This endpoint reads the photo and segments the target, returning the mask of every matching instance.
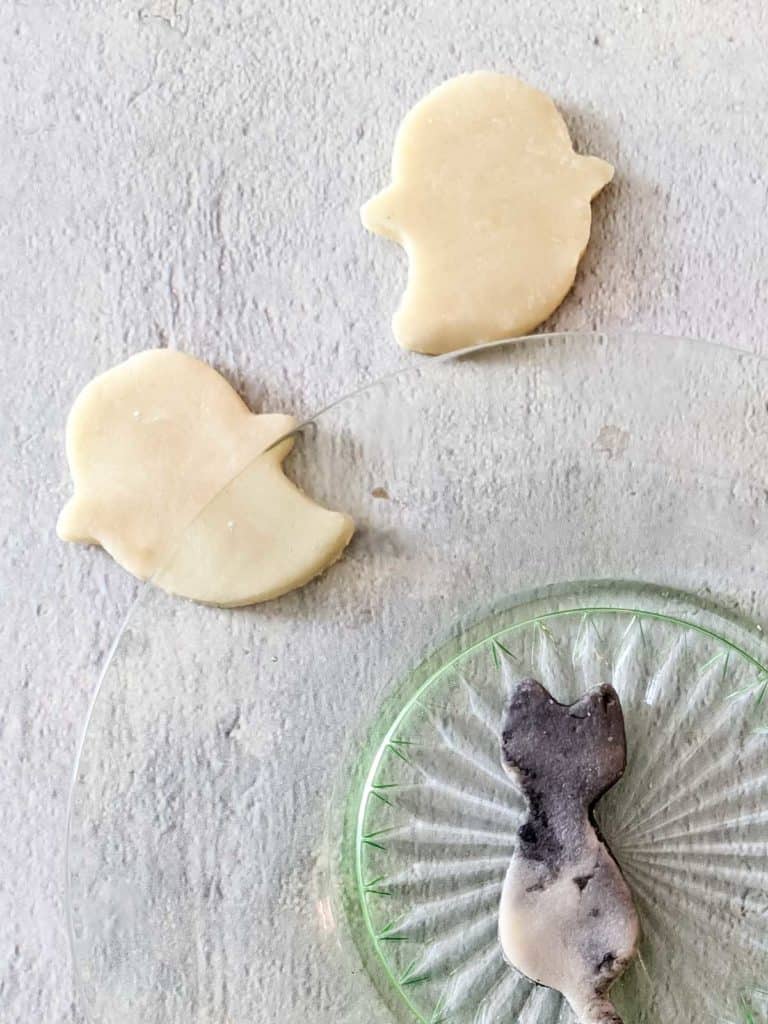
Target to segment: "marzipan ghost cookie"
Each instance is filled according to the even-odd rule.
[[[355,530],[350,517],[318,506],[285,477],[281,465],[294,443],[288,435],[297,425],[292,415],[253,415],[230,385],[208,365],[180,352],[163,349],[144,351],[92,380],[78,396],[67,422],[66,448],[74,483],[74,494],[59,516],[58,533],[63,540],[102,545],[126,570],[143,579],[150,578],[171,593],[214,605],[237,606],[268,600],[305,584],[339,558]]]
[[[564,120],[549,97],[506,74],[478,72],[453,78],[431,92],[404,117],[395,142],[391,184],[362,208],[364,227],[403,245],[409,260],[408,284],[392,324],[400,346],[433,355],[531,332],[555,310],[570,289],[590,235],[592,198],[613,178],[613,167],[601,159],[575,153]]]

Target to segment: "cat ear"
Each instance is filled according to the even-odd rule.
[[[568,715],[582,719],[589,718],[595,725],[608,718],[620,713],[620,707],[617,695],[611,686],[607,684],[602,684],[588,692],[577,701],[568,706]]]

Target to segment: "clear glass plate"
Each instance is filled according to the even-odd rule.
[[[70,799],[68,898],[73,955],[89,1019],[106,1022],[303,1021],[335,1022],[568,1020],[556,995],[529,987],[498,959],[493,904],[515,834],[516,796],[500,785],[493,744],[504,684],[488,638],[497,633],[518,672],[533,672],[562,695],[610,677],[625,698],[630,749],[627,777],[600,805],[600,822],[636,894],[643,925],[643,958],[616,990],[630,1021],[767,1020],[768,948],[765,932],[768,830],[763,637],[768,576],[768,507],[766,477],[768,365],[755,357],[714,345],[638,335],[561,335],[496,346],[465,357],[420,362],[333,405],[300,430],[287,470],[315,499],[354,515],[358,532],[345,558],[305,589],[265,606],[239,610],[204,608],[147,586],[132,609],[94,700]],[[222,494],[179,534],[178,551],[189,545]],[[375,846],[378,829],[401,830]],[[413,697],[426,684],[426,706]]]

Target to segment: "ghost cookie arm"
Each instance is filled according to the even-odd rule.
[[[99,533],[100,510],[98,498],[92,491],[88,480],[91,461],[100,457],[100,447],[92,441],[92,424],[99,416],[104,403],[109,401],[109,376],[101,374],[88,383],[76,398],[67,418],[65,440],[66,457],[76,490],[60,512],[56,526],[57,534],[63,541],[86,544],[100,544]]]
[[[395,218],[395,212],[397,200],[397,190],[395,185],[390,185],[367,201],[360,210],[361,221],[366,230],[399,243],[403,243],[403,235]]]
[[[167,591],[208,604],[230,607],[244,606],[273,599],[306,584],[338,560],[355,532],[351,517],[324,508],[310,499],[284,475],[280,463],[286,452],[281,445],[258,458],[215,497],[188,527],[168,562],[156,575],[155,582]]]
[[[576,166],[577,173],[582,190],[590,201],[607,185],[612,181],[615,171],[614,167],[606,161],[594,156],[578,156]]]
[[[98,510],[82,498],[73,496],[67,502],[60,512],[56,526],[57,535],[61,540],[74,543],[87,544],[98,544],[99,542],[89,524],[98,520]]]

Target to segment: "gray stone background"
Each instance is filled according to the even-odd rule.
[[[555,328],[633,327],[712,338],[764,353],[768,289],[766,164],[768,160],[768,11],[759,0],[639,3],[610,0],[424,2],[341,0],[336,4],[199,0],[72,0],[62,3],[0,1],[0,318],[3,360],[1,438],[5,461],[0,523],[4,689],[0,723],[0,1021],[81,1022],[71,979],[63,919],[63,843],[67,791],[74,752],[98,669],[136,586],[104,553],[63,547],[54,536],[55,515],[70,491],[63,449],[63,423],[74,396],[90,377],[146,346],[173,345],[209,360],[229,378],[256,409],[307,412],[359,382],[416,358],[397,351],[387,323],[405,275],[398,249],[364,235],[356,213],[361,202],[386,181],[394,131],[403,112],[429,88],[459,71],[487,67],[515,72],[553,95],[565,113],[578,147],[615,162],[617,178],[595,205],[594,234],[573,292],[547,326]]]

